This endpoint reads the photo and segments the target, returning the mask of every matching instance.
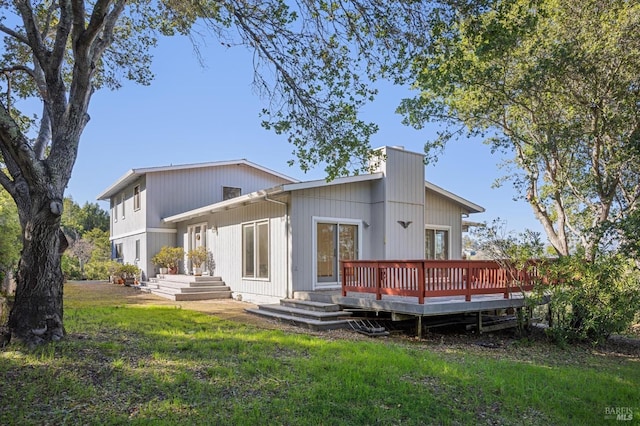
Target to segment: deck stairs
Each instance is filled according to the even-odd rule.
[[[336,304],[294,299],[282,299],[279,304],[267,304],[259,305],[257,309],[246,309],[247,312],[264,317],[315,330],[324,330],[349,328],[351,312],[343,311],[340,306]]]
[[[145,290],[153,294],[175,301],[194,301],[218,299],[230,299],[232,293],[230,289],[220,277],[204,276],[178,275],[159,275],[147,282]]]

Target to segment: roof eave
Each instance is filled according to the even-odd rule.
[[[425,188],[433,191],[455,202],[465,208],[470,213],[481,213],[485,212],[485,208],[481,206],[463,198],[440,187],[430,182],[425,181]]]

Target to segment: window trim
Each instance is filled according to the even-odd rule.
[[[318,223],[334,224],[338,225],[356,225],[358,234],[357,239],[357,245],[358,259],[362,259],[363,237],[363,230],[364,228],[362,219],[345,218],[314,216],[312,216],[312,272],[312,285],[314,290],[317,289],[340,288],[342,284],[340,274],[340,269],[338,266],[338,281],[331,281],[327,282],[323,281],[318,281],[317,260],[317,227]]]
[[[236,198],[242,195],[242,188],[240,187],[236,187],[223,185],[222,188],[222,201],[226,201],[227,200]],[[237,192],[237,195],[233,195],[228,193],[233,192]],[[226,197],[228,196],[226,195],[231,195],[231,196]]]
[[[241,223],[242,254],[241,271],[242,280],[266,281],[270,281],[272,268],[271,265],[271,256],[270,219],[262,219],[264,220],[259,220]],[[254,248],[253,253],[253,276],[246,275],[246,260],[245,256],[246,252],[246,247],[245,229],[250,227],[253,229],[253,239],[252,243]],[[267,272],[266,277],[259,276],[260,264],[260,260],[261,258],[259,249],[260,245],[259,240],[259,227],[262,225],[266,225],[266,250],[267,248],[266,258]]]
[[[140,210],[141,206],[141,191],[140,186],[139,184],[134,186],[133,191],[133,207],[134,211],[136,211]]]

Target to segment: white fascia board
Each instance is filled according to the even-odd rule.
[[[278,186],[270,189],[262,190],[247,194],[227,200],[205,206],[182,213],[167,217],[162,219],[162,223],[174,223],[188,220],[208,214],[226,210],[250,204],[257,202],[264,201],[266,197],[276,195],[282,192],[282,186]]]
[[[339,178],[329,181],[324,179],[302,182],[287,184],[283,185],[282,187],[284,191],[293,191],[306,189],[352,183],[362,182],[380,179],[384,176],[382,172],[377,172],[377,173],[358,175]]]
[[[425,187],[430,190],[439,194],[461,205],[467,209],[471,213],[481,213],[486,211],[483,207],[465,199],[438,186],[430,182],[425,181]]]

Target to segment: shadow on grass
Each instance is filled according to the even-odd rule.
[[[68,309],[65,320],[69,334],[65,341],[32,351],[13,346],[0,351],[0,395],[5,409],[0,413],[0,424],[84,423],[107,424],[141,423],[192,424],[472,424],[595,424],[603,422],[605,406],[631,407],[640,400],[638,385],[640,374],[634,360],[597,361],[597,369],[588,365],[554,365],[543,361],[487,359],[479,355],[460,352],[434,354],[426,349],[384,341],[329,340],[317,337],[256,328],[181,309],[162,307],[113,306],[109,307]]]

